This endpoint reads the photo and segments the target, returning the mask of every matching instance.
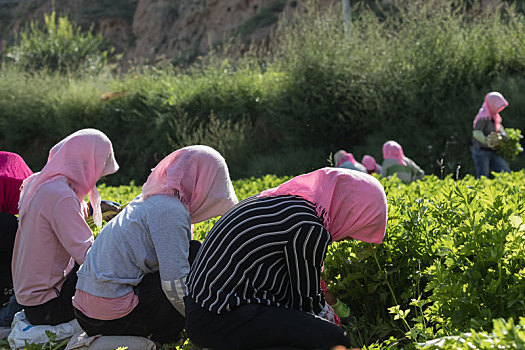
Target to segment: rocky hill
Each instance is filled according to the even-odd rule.
[[[244,42],[262,42],[277,24],[281,16],[289,16],[303,2],[294,0],[0,0],[0,51],[13,39],[13,34],[33,19],[40,20],[54,8],[58,14],[67,16],[86,30],[91,28],[99,33],[123,55],[123,62],[153,62],[161,60],[171,61],[179,59],[188,60],[205,53],[213,46],[235,35],[239,35]],[[320,2],[329,3],[339,0],[324,0]]]

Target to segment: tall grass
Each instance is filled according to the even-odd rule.
[[[113,140],[122,171],[113,179],[120,182],[143,181],[151,168],[164,156],[176,148],[195,143],[203,143],[215,147],[225,155],[235,178],[272,173],[293,175],[327,165],[328,154],[340,148],[353,152],[359,160],[363,154],[371,154],[381,161],[381,144],[390,139],[395,139],[404,146],[406,155],[413,159],[429,173],[455,173],[460,165],[459,174],[474,173],[469,147],[473,119],[487,92],[498,90],[509,100],[510,105],[502,114],[504,127],[524,129],[525,99],[521,98],[525,85],[525,18],[511,7],[490,11],[475,2],[468,11],[449,2],[432,0],[423,2],[395,2],[383,14],[361,8],[353,19],[350,39],[345,37],[338,3],[327,9],[312,1],[297,10],[299,15],[288,21],[283,20],[273,35],[272,45],[243,51],[236,45],[225,45],[215,50],[207,57],[186,68],[141,68],[116,75],[105,73],[82,75],[24,72],[4,64],[0,75],[0,147],[21,153],[36,170],[43,165],[49,148],[61,138],[81,127],[98,127]],[[128,90],[123,96],[106,101],[99,100],[103,92]],[[519,157],[511,167],[521,168],[525,161]]]

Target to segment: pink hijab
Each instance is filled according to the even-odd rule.
[[[508,106],[508,103],[500,92],[491,92],[486,95],[483,104],[475,118],[473,122],[473,126],[474,128],[477,122],[480,118],[491,118],[494,120],[496,132],[499,132],[501,125],[502,118],[499,114],[502,110]]]
[[[376,162],[375,158],[369,155],[364,155],[361,163],[365,166],[366,169],[369,174],[376,172],[378,173],[381,171],[378,171],[378,165]]]
[[[61,177],[65,177],[77,195],[80,203],[87,194],[93,209],[93,218],[96,225],[100,227],[102,223],[102,216],[100,206],[101,199],[95,184],[102,176],[111,174],[117,171],[119,167],[115,159],[111,142],[107,136],[97,129],[82,129],[68,136],[52,148],[49,154],[48,161],[42,170],[24,181],[19,206],[21,217],[25,214],[36,192],[41,185]]]
[[[13,215],[18,214],[18,203],[20,195],[20,188],[23,181],[33,173],[19,154],[1,151],[0,154],[0,213],[6,212]]]
[[[164,158],[152,171],[142,189],[142,201],[153,195],[176,195],[181,201],[189,212],[192,224],[197,223],[222,214],[235,205],[238,201],[231,182],[226,162],[219,152],[208,146],[197,145],[183,148],[173,152]]]
[[[407,164],[404,160],[405,156],[402,147],[395,141],[391,140],[384,143],[382,150],[384,159],[395,159],[401,164],[406,166]]]
[[[283,195],[294,195],[302,197],[315,205],[317,213],[324,221],[324,226],[335,242],[350,237],[358,240],[371,243],[381,243],[385,234],[387,219],[387,203],[384,189],[378,180],[367,174],[342,168],[323,168],[307,174],[298,176],[277,187],[262,192],[258,197],[273,197]]]
[[[334,160],[336,164],[337,167],[346,162],[351,162],[352,164],[356,164],[357,162],[354,157],[352,153],[349,153],[343,150],[340,150],[334,154]]]

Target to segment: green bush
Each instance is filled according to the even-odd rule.
[[[519,153],[523,152],[523,148],[520,142],[523,137],[519,129],[507,128],[505,131],[507,135],[507,139],[498,147],[498,152],[503,158],[509,162],[514,161]]]
[[[525,288],[523,270],[525,246],[523,221],[525,205],[522,194],[525,174],[521,172],[512,174],[500,174],[493,180],[476,180],[470,175],[456,182],[450,175],[443,181],[433,176],[405,187],[398,181],[383,181],[389,203],[389,220],[384,244],[377,246],[355,241],[344,241],[332,245],[325,261],[326,277],[332,291],[349,305],[356,320],[348,327],[354,344],[370,344],[377,340],[387,341],[391,336],[403,343],[417,342],[467,332],[471,329],[490,331],[493,318],[518,319],[524,314],[523,292]]]
[[[190,67],[156,69],[140,68],[112,77],[104,73],[88,76],[17,70],[6,66],[2,68],[0,86],[0,147],[21,153],[37,171],[45,161],[48,149],[60,139],[81,127],[98,127],[112,139],[122,171],[111,179],[112,183],[143,182],[150,168],[174,149],[193,143],[203,143],[219,149],[227,160],[234,178],[266,174],[298,174],[326,165],[329,154],[338,149],[350,150],[359,160],[363,154],[371,154],[381,163],[381,144],[393,138],[404,147],[406,155],[415,161],[429,174],[442,175],[459,173],[460,177],[475,171],[469,148],[474,117],[488,91],[500,91],[511,104],[502,114],[504,127],[524,129],[525,100],[519,98],[525,87],[525,19],[511,8],[489,12],[480,10],[478,3],[472,3],[470,12],[450,6],[452,2],[434,1],[421,2],[397,2],[390,5],[389,10],[379,14],[364,7],[354,13],[351,38],[345,38],[339,7],[320,8],[316,2],[309,2],[297,18],[284,23],[275,33],[270,47],[253,48],[243,53],[235,46],[226,44]],[[119,98],[101,101],[100,96],[107,91],[124,91],[128,92]],[[525,166],[525,159],[518,157],[511,165],[514,170]]]
[[[101,35],[89,32],[82,32],[81,28],[71,23],[66,16],[56,19],[56,13],[44,14],[44,23],[43,27],[36,21],[31,21],[29,26],[19,33],[16,44],[7,48],[5,58],[7,62],[15,65],[26,71],[34,71],[47,70],[55,72],[76,74],[80,72],[93,73],[99,72],[107,65],[108,55]]]

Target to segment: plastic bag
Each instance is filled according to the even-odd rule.
[[[69,342],[65,350],[99,350],[116,349],[120,347],[125,348],[128,350],[155,350],[156,346],[154,342],[143,337],[135,336],[103,336],[99,335],[90,337],[84,332],[74,335]]]
[[[38,325],[34,326],[30,324],[25,315],[24,311],[21,311],[15,314],[11,327],[11,331],[8,337],[9,346],[13,349],[23,349],[27,340],[28,343],[43,344],[48,343],[50,340],[45,331],[53,332],[56,336],[54,340],[59,341],[73,336],[73,335],[82,331],[76,319],[69,322],[54,326],[48,325]]]

